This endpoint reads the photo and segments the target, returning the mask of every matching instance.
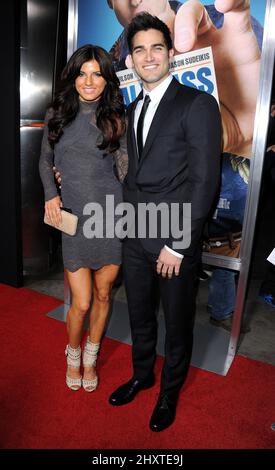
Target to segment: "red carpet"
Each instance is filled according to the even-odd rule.
[[[196,368],[191,368],[188,380],[179,402],[177,419],[172,427],[161,433],[152,433],[148,427],[148,422],[155,403],[158,385],[139,394],[133,403],[121,408],[111,407],[108,403],[108,396],[116,387],[131,376],[131,348],[105,337],[98,363],[100,386],[96,393],[90,394],[83,391],[71,392],[65,386],[65,363],[64,350],[66,343],[65,324],[46,317],[47,312],[59,305],[60,301],[25,288],[17,289],[0,285],[1,365],[0,393],[1,405],[0,441],[2,449],[119,449],[212,449],[216,448],[223,449],[275,449],[275,432],[271,430],[271,423],[275,421],[275,367],[238,356],[225,378]],[[162,358],[158,358],[156,370],[158,381]]]

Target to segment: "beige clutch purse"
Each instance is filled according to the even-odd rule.
[[[44,223],[53,227],[69,235],[74,236],[76,232],[78,220],[77,216],[69,212],[63,208],[61,208],[62,210],[62,221],[60,225],[58,226],[51,224],[45,215],[44,219]]]

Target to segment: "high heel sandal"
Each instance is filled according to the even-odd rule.
[[[81,358],[81,348],[79,345],[77,349],[72,348],[69,344],[66,347],[65,352],[65,356],[67,356],[67,365],[72,368],[78,369],[80,368]],[[74,391],[80,390],[82,382],[82,377],[78,378],[73,378],[69,376],[67,371],[66,376],[66,383],[69,388]]]
[[[99,350],[100,344],[101,343],[92,343],[88,335],[87,340],[84,349],[83,360],[83,364],[84,368],[87,367],[96,366],[97,356]],[[98,383],[98,378],[97,376],[93,379],[82,379],[82,383],[83,387],[86,392],[90,392],[94,391],[97,387]]]

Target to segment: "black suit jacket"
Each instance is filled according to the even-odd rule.
[[[156,238],[141,238],[141,242],[147,251],[158,254],[161,249],[165,244],[186,256],[192,256],[198,247],[200,242],[203,226],[211,207],[219,185],[220,171],[221,141],[221,128],[219,108],[215,99],[207,93],[180,84],[174,77],[167,90],[161,100],[153,119],[146,141],[141,158],[138,157],[134,127],[134,111],[140,96],[128,107],[128,117],[127,145],[129,158],[128,173],[124,183],[124,199],[137,207],[137,203],[148,203],[152,202],[156,204],[178,202],[182,207],[182,203],[191,202],[191,223],[192,229],[190,246],[184,249],[175,249],[173,245],[174,239],[171,232],[164,238],[160,236],[160,228],[158,219],[158,233]],[[183,222],[180,212],[181,223]]]

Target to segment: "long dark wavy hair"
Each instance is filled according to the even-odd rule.
[[[96,124],[98,128],[102,133],[102,141],[97,145],[99,149],[104,150],[109,153],[116,151],[120,147],[119,140],[125,132],[125,110],[122,95],[119,89],[119,80],[115,73],[109,53],[99,46],[87,44],[81,47],[74,52],[64,69],[61,75],[61,79],[58,91],[50,107],[54,112],[48,123],[49,132],[48,137],[50,143],[53,148],[62,136],[64,127],[74,120],[79,109],[79,95],[75,88],[75,80],[79,76],[82,65],[87,61],[94,60],[98,62],[102,76],[106,81],[106,85],[98,103],[96,111]]]

